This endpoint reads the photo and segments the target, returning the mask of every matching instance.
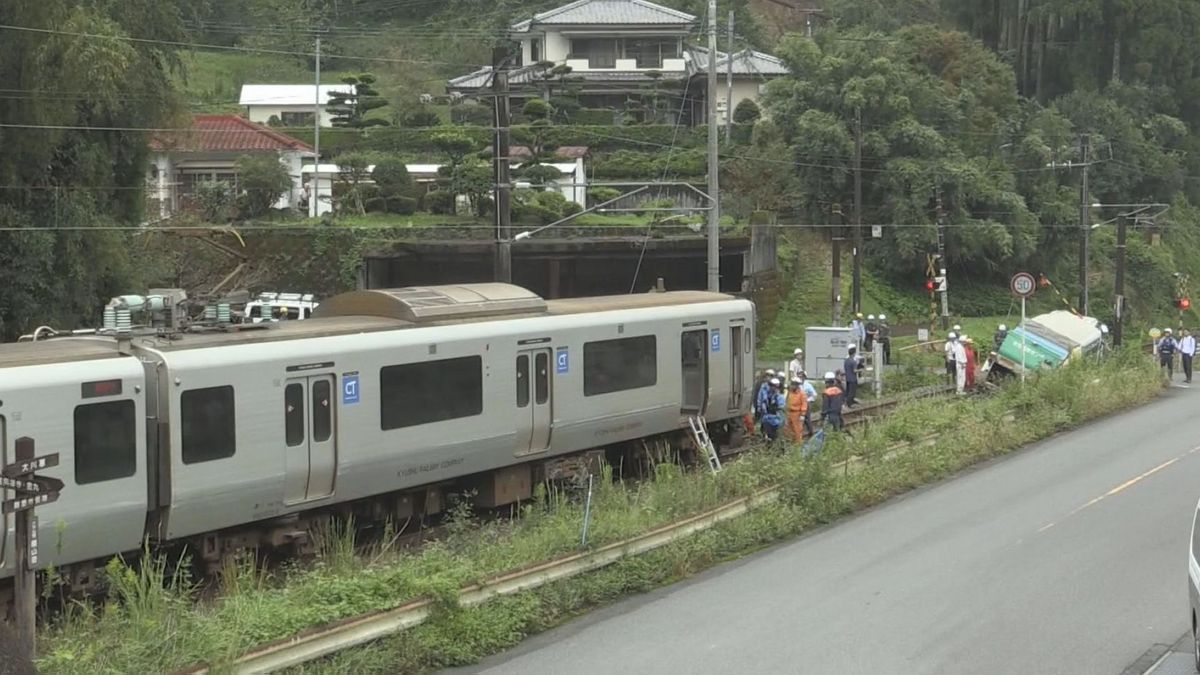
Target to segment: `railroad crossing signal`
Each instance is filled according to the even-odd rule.
[[[1189,309],[1191,305],[1190,298],[1183,297],[1176,300],[1176,306],[1181,310],[1185,310]]]

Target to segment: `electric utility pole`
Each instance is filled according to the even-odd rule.
[[[852,305],[854,313],[861,312],[861,290],[862,284],[861,277],[863,256],[862,217],[862,169],[861,165],[862,139],[861,110],[856,108],[855,127],[854,184],[854,216],[855,222],[854,237],[852,291]]]
[[[733,99],[734,29],[735,15],[732,8],[728,14],[727,57],[726,90],[725,141],[728,145],[731,141],[733,116],[732,97]]]
[[[494,47],[492,62],[493,70],[492,89],[494,97],[494,119],[495,127],[493,143],[494,193],[494,217],[496,242],[494,268],[494,280],[503,283],[512,283],[511,236],[511,188],[509,154],[509,131],[510,117],[509,110],[508,53],[506,45]]]
[[[833,214],[839,217],[840,225],[833,228],[831,239],[831,290],[832,326],[841,326],[841,246],[843,239],[844,228],[846,217],[839,204],[834,206]]]
[[[1089,294],[1088,275],[1090,248],[1089,243],[1091,225],[1089,221],[1090,207],[1089,180],[1088,171],[1091,164],[1090,157],[1090,137],[1086,134],[1080,134],[1079,138],[1081,157],[1081,162],[1052,162],[1047,165],[1048,168],[1078,168],[1082,169],[1080,189],[1079,224],[1080,233],[1079,244],[1079,278],[1080,292],[1078,309],[1085,317],[1089,312]]]
[[[320,143],[321,109],[322,103],[320,93],[321,49],[321,39],[318,35],[315,39],[315,76],[314,89],[315,93],[314,102],[314,150],[315,154],[312,187],[309,199],[310,203],[310,217],[318,217],[318,198],[320,182]]]
[[[941,321],[943,330],[949,330],[948,286],[947,269],[945,249],[945,212],[943,206],[941,185],[939,180],[936,190],[937,242],[938,269],[939,275],[937,288],[941,297]]]
[[[1089,162],[1089,137],[1085,134],[1080,134],[1082,176],[1081,174],[1079,225],[1081,232],[1079,262],[1080,296],[1079,302],[1080,310],[1084,316],[1089,316],[1088,267],[1089,269],[1090,203],[1088,174]]]
[[[1125,307],[1124,296],[1124,290],[1126,254],[1126,231],[1128,218],[1126,214],[1119,214],[1117,224],[1116,263],[1115,272],[1115,320],[1112,331],[1113,345],[1117,347],[1122,345],[1124,312]]]
[[[717,5],[716,0],[708,0],[708,64],[706,101],[708,117],[708,176],[707,187],[709,195],[707,265],[707,289],[712,292],[720,292],[719,241],[719,182],[718,137],[716,108],[717,84],[716,56],[717,52],[716,17]]]

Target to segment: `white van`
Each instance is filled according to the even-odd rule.
[[[309,318],[315,308],[319,305],[312,294],[286,293],[261,293],[256,300],[246,303],[244,311],[246,323],[259,323],[264,321],[293,320],[301,320]],[[264,305],[269,307],[269,316],[263,316],[263,309]]]
[[[1200,530],[1197,526],[1200,522],[1200,502],[1198,502],[1194,515],[1190,540],[1188,569],[1191,622],[1193,637],[1193,653],[1196,669],[1200,673],[1200,626],[1198,626],[1198,617],[1200,617]]]

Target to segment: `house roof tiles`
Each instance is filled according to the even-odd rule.
[[[236,115],[197,115],[189,128],[155,134],[150,140],[151,149],[157,151],[207,152],[272,151],[296,151],[313,153],[312,147],[289,136]]]
[[[790,72],[782,60],[772,55],[747,49],[733,53],[733,75],[784,75]],[[688,68],[694,73],[706,72],[708,65],[708,52],[706,48],[693,45],[690,49],[691,62]],[[729,55],[723,52],[718,51],[716,64],[718,72],[723,75],[728,71]]]
[[[532,18],[513,25],[510,30],[524,33],[536,25],[663,25],[688,26],[696,20],[695,16],[644,0],[577,0],[560,7],[536,14]]]

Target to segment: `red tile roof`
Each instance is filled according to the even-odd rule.
[[[236,115],[196,115],[190,128],[155,134],[150,141],[150,148],[157,151],[212,152],[265,151],[314,151],[311,146],[266,126],[255,123]]]

